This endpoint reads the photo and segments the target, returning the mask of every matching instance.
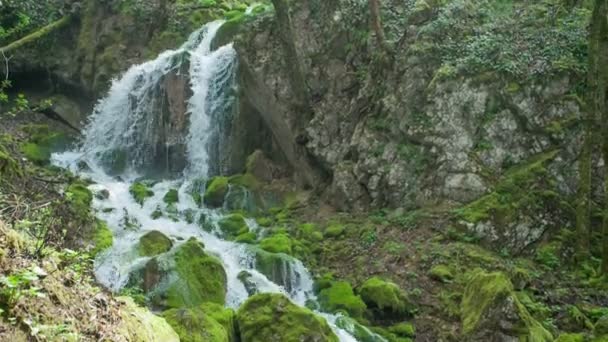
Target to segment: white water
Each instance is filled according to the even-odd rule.
[[[100,255],[95,262],[95,273],[98,281],[112,291],[120,291],[127,283],[132,272],[142,268],[150,258],[138,257],[136,247],[140,237],[151,230],[159,230],[174,241],[173,251],[191,237],[195,237],[204,243],[207,252],[221,259],[227,275],[227,307],[238,308],[249,296],[244,285],[237,277],[241,271],[248,271],[259,292],[283,293],[295,303],[303,307],[308,300],[315,300],[311,275],[301,262],[296,260],[289,267],[291,283],[285,287],[276,284],[255,269],[255,256],[249,246],[223,240],[214,234],[205,232],[196,223],[190,224],[184,220],[184,212],[189,211],[195,213],[195,223],[200,215],[205,215],[214,225],[223,216],[222,211],[205,208],[199,208],[188,193],[192,179],[209,176],[209,166],[218,160],[212,160],[209,150],[210,143],[222,133],[217,130],[214,113],[221,112],[218,108],[225,99],[221,93],[227,83],[233,80],[236,53],[230,44],[211,52],[211,43],[222,22],[213,22],[192,34],[186,43],[176,51],[167,51],[154,60],[132,67],[121,78],[114,81],[108,95],[98,103],[86,128],[82,145],[79,151],[52,155],[54,164],[70,169],[84,177],[92,179],[96,184],[91,186],[92,191],[109,190],[109,199],[94,199],[93,206],[97,216],[107,222],[113,233],[114,243],[112,247]],[[190,125],[187,140],[187,165],[182,179],[161,181],[152,187],[154,196],[146,200],[143,206],[136,203],[129,192],[129,187],[138,176],[133,166],[145,158],[146,149],[142,147],[142,134],[153,129],[156,118],[149,114],[157,112],[150,107],[157,104],[153,98],[155,85],[184,58],[185,54],[189,55],[192,96],[188,103]],[[117,148],[124,148],[130,150],[131,167],[119,179],[107,175],[100,166],[102,155]],[[164,217],[154,220],[151,215],[157,207],[166,208],[163,197],[168,190],[179,188],[179,201],[177,205],[180,221]],[[335,326],[337,316],[319,313],[326,318],[341,341],[357,341],[351,335]],[[140,229],[125,229],[125,217],[139,225]],[[81,171],[77,165],[84,160],[91,168]],[[259,229],[253,220],[247,222],[254,231]]]

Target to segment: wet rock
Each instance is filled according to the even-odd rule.
[[[325,320],[317,316],[310,310],[296,306],[287,298],[280,294],[258,294],[248,299],[237,312],[237,319],[242,342],[292,341],[338,342],[337,338]]]
[[[374,313],[374,317],[393,319],[403,318],[413,312],[414,308],[406,293],[395,284],[377,277],[373,277],[364,282],[359,289],[359,294],[369,309]]]
[[[173,242],[167,237],[162,233],[158,231],[150,231],[141,237],[137,248],[140,256],[155,256],[164,253],[168,252],[173,246]]]
[[[229,188],[228,182],[228,178],[224,177],[215,177],[209,181],[207,185],[203,199],[205,204],[211,207],[217,208],[223,206],[224,198],[228,192]]]
[[[238,275],[238,279],[242,282],[246,289],[247,293],[251,296],[259,292],[258,291],[256,284],[251,280],[252,274],[246,271],[241,271]]]

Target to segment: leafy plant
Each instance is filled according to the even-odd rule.
[[[3,285],[0,289],[0,295],[1,301],[9,310],[16,305],[17,301],[23,296],[38,297],[44,297],[44,294],[39,287],[34,286],[32,285],[41,278],[38,277],[45,273],[37,267],[30,267],[30,268],[19,271],[10,275],[1,277],[0,282]]]

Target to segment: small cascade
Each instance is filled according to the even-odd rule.
[[[299,260],[286,255],[265,252],[256,247],[222,239],[218,226],[228,210],[207,208],[195,202],[191,192],[203,190],[205,178],[222,172],[222,161],[230,144],[230,129],[235,100],[235,72],[237,64],[236,53],[231,44],[212,50],[212,41],[223,22],[215,21],[193,33],[179,49],[162,53],[157,59],[132,67],[121,78],[114,81],[108,95],[98,103],[86,128],[82,145],[78,151],[52,155],[54,164],[70,169],[96,182],[91,187],[92,191],[108,190],[109,198],[94,198],[93,206],[99,218],[107,222],[113,233],[114,241],[113,246],[98,256],[95,262],[95,275],[102,285],[115,292],[119,292],[147,267],[153,258],[140,255],[137,250],[142,236],[155,230],[172,240],[173,245],[169,251],[154,258],[154,268],[162,270],[171,254],[193,237],[204,243],[204,251],[220,260],[227,277],[226,305],[236,309],[253,293],[283,293],[300,306],[316,301],[311,274]],[[135,200],[129,189],[137,179],[150,178],[152,169],[160,164],[162,168],[153,175],[163,175],[165,179],[149,183],[151,194],[143,203]],[[340,317],[319,312],[329,323],[342,341],[357,341],[347,331],[337,327],[336,320]],[[225,209],[246,209],[251,203],[250,196],[234,196],[243,198]],[[164,195],[176,189],[179,201],[168,205]],[[168,103],[181,98],[173,93],[176,85],[183,94],[182,108],[178,103]],[[245,220],[250,229],[255,232],[260,230],[254,220]],[[175,280],[169,276],[159,282],[169,283]],[[84,160],[89,168],[81,168]],[[180,89],[185,83],[188,89]]]

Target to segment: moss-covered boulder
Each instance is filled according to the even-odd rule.
[[[293,245],[294,245],[293,241],[287,234],[283,233],[279,233],[271,236],[260,241],[260,248],[268,252],[273,253],[282,253],[290,255],[294,254],[293,253]]]
[[[344,225],[338,224],[332,224],[326,228],[325,233],[324,231],[324,236],[330,238],[336,238],[340,236],[344,233],[345,229]]]
[[[282,294],[258,294],[250,298],[242,305],[237,314],[237,320],[240,332],[241,342],[293,341],[322,342],[327,341],[338,342],[337,338],[325,320],[317,316],[309,309],[298,307]]]
[[[204,203],[209,206],[215,208],[221,207],[223,205],[224,199],[229,189],[229,183],[227,177],[214,177],[208,182],[203,198]]]
[[[373,277],[364,282],[359,289],[359,294],[369,309],[373,311],[375,317],[377,315],[384,318],[398,318],[406,316],[412,311],[414,307],[410,302],[406,293],[395,284],[377,277]]]
[[[320,291],[318,298],[320,304],[324,310],[332,313],[341,312],[345,312],[353,318],[361,318],[363,315],[367,307],[365,303],[360,296],[356,295],[355,294],[350,283],[343,281],[333,282],[331,286]]]
[[[112,232],[107,225],[107,223],[101,220],[97,220],[96,223],[94,235],[93,237],[94,247],[91,251],[91,254],[94,256],[103,251],[111,247],[113,243],[113,236]]]
[[[157,306],[167,308],[186,308],[195,307],[208,302],[224,305],[227,287],[227,276],[221,262],[216,258],[207,254],[204,250],[204,245],[195,239],[192,238],[175,249],[175,253],[168,253],[151,260],[145,268],[143,278],[151,280],[146,287],[146,291],[151,302]],[[143,275],[133,275],[141,278]]]
[[[284,287],[287,291],[291,291],[293,286],[293,270],[295,259],[285,254],[273,253],[254,247],[253,252],[255,256],[255,268],[273,282]]]
[[[164,318],[155,315],[147,309],[136,305],[132,298],[126,297],[120,297],[117,299],[123,303],[119,310],[121,321],[116,335],[128,337],[127,340],[141,342],[180,342],[179,336]]]
[[[521,341],[548,342],[553,340],[553,336],[538,321],[534,319],[517,297],[512,284],[508,277],[501,272],[487,273],[481,270],[475,270],[468,275],[470,279],[465,289],[461,306],[461,315],[464,335],[471,340],[491,340],[497,334],[517,338]]]
[[[172,189],[168,191],[163,198],[163,201],[168,205],[172,205],[179,202],[179,195],[178,190],[174,189]]]
[[[205,310],[201,307],[190,308],[172,309],[165,311],[162,315],[178,334],[182,342],[230,342],[228,333],[222,324],[217,321]]]
[[[139,182],[135,182],[137,183],[134,183],[130,186],[129,191],[132,196],[136,202],[143,206],[144,203],[147,198],[154,196],[154,192],[149,189],[145,184]]]
[[[218,224],[224,238],[231,240],[242,234],[249,232],[249,228],[242,214],[232,214],[220,220]]]
[[[93,200],[93,194],[87,187],[87,185],[81,182],[76,182],[67,187],[65,194],[67,201],[74,216],[80,219],[84,220],[88,220],[89,215],[91,210],[91,204]]]
[[[137,249],[140,256],[155,256],[169,251],[173,247],[173,242],[161,232],[154,230],[156,231],[151,231],[143,235],[140,239]]]

